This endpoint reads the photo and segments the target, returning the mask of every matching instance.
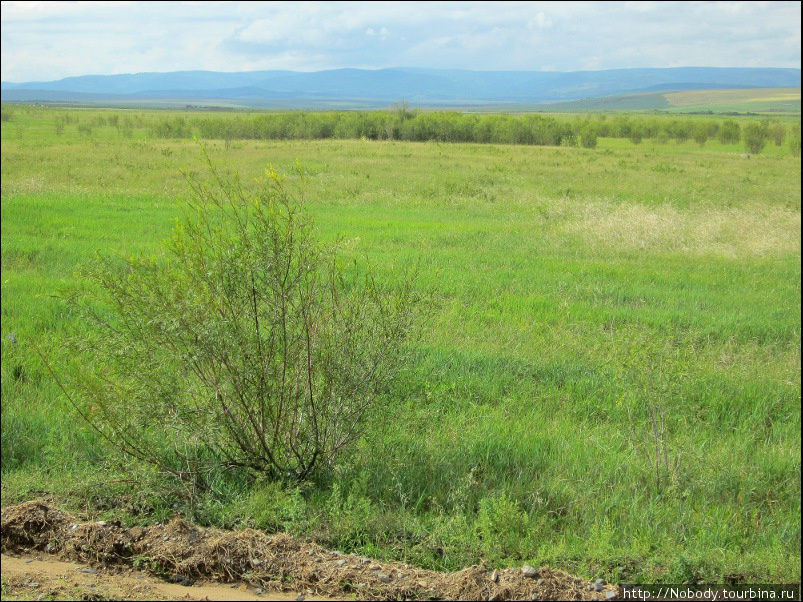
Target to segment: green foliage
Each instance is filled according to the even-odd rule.
[[[782,146],[783,143],[786,136],[786,129],[783,124],[779,123],[772,123],[767,126],[767,133],[769,138],[774,142],[776,146]]]
[[[87,271],[104,295],[90,295],[82,307],[95,329],[72,341],[73,378],[69,397],[83,417],[117,448],[177,476],[195,479],[215,466],[239,467],[275,478],[307,478],[319,464],[331,464],[339,452],[361,434],[364,418],[404,367],[421,297],[413,291],[411,274],[395,287],[380,286],[371,273],[345,269],[339,264],[336,247],[320,245],[313,237],[312,223],[273,170],[254,193],[246,191],[237,180],[225,180],[211,166],[215,179],[212,185],[194,182],[194,214],[176,227],[164,258],[133,258],[121,264],[105,261]]]
[[[190,137],[194,131],[203,139],[241,140],[290,139],[348,139],[493,143],[547,146],[575,146],[579,144],[593,149],[596,137],[624,138],[637,145],[644,139],[674,139],[680,143],[692,138],[700,144],[719,135],[720,141],[727,143],[739,142],[739,125],[731,119],[721,125],[715,120],[663,119],[618,114],[612,121],[600,116],[573,122],[545,115],[529,114],[517,115],[495,114],[482,115],[440,111],[412,111],[404,105],[391,111],[311,112],[272,113],[186,119],[179,117],[161,119],[151,125],[149,131],[151,136],[169,138]]]
[[[303,533],[308,527],[307,512],[307,503],[298,486],[288,488],[279,483],[260,481],[253,485],[247,497],[242,503],[238,504],[237,515],[246,525],[269,532]]]
[[[588,125],[581,129],[579,137],[580,139],[580,143],[583,148],[596,148],[597,144],[597,135],[596,131],[593,126]]]
[[[737,144],[741,138],[741,129],[738,123],[732,120],[725,120],[719,130],[718,135],[719,141],[724,144]]]
[[[518,502],[509,498],[505,492],[498,496],[482,498],[479,503],[479,509],[475,525],[482,548],[487,557],[497,562],[504,559],[517,552],[522,548],[522,540],[526,538],[529,525],[527,513],[520,506]]]
[[[708,140],[709,136],[709,129],[706,123],[698,123],[694,129],[693,137],[695,142],[702,146]]]
[[[160,120],[150,127],[150,135],[159,138],[190,138],[192,135],[192,128],[183,117],[174,117]]]
[[[327,520],[328,538],[337,549],[351,550],[367,544],[377,531],[379,519],[376,509],[367,494],[367,473],[363,473],[360,478],[352,482],[351,488],[345,493],[341,484],[336,481],[332,486],[331,493],[325,503],[325,509]]]
[[[743,130],[743,141],[748,152],[752,154],[759,154],[765,146],[769,137],[767,125],[763,123],[752,122],[745,126]]]
[[[799,127],[790,131],[789,140],[789,147],[791,152],[794,156],[799,157],[801,153],[801,133]]]

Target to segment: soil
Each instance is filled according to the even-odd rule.
[[[3,596],[27,599],[91,599],[248,600],[345,599],[378,600],[609,600],[617,588],[606,584],[597,592],[589,581],[545,566],[526,577],[521,569],[494,570],[476,565],[453,573],[440,573],[393,562],[382,562],[325,549],[316,544],[283,535],[270,535],[251,529],[232,531],[198,527],[177,517],[165,525],[125,528],[116,522],[83,522],[39,499],[3,509],[1,523]]]
[[[244,583],[236,583],[232,585],[196,582],[190,585],[183,585],[150,576],[140,571],[122,569],[112,570],[91,568],[83,564],[59,560],[49,555],[41,554],[35,557],[29,555],[18,557],[2,554],[3,598],[81,600],[205,600],[235,601],[240,600],[297,600],[298,593],[274,592],[265,593]],[[324,598],[306,597],[305,600],[320,600]]]

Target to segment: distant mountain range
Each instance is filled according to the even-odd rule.
[[[438,106],[548,103],[617,95],[702,89],[800,87],[801,69],[680,67],[676,68],[652,68],[565,72],[525,71],[482,71],[399,68],[373,70],[343,69],[310,72],[276,71],[231,72],[187,71],[114,75],[88,75],[47,82],[1,83],[0,92],[3,101],[28,101],[101,103],[218,102],[248,106],[325,107],[333,106],[368,107],[386,106],[404,99],[414,106]]]

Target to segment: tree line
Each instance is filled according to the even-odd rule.
[[[159,119],[150,126],[149,131],[152,136],[160,138],[187,138],[195,136],[205,139],[241,140],[324,139],[353,139],[450,142],[596,147],[598,137],[623,138],[637,144],[646,139],[654,139],[660,142],[693,140],[701,145],[712,139],[725,144],[744,143],[750,152],[759,152],[770,140],[780,147],[788,138],[793,148],[800,145],[800,129],[767,120],[753,121],[743,126],[733,119],[661,118],[627,115],[616,116],[602,115],[563,119],[537,114],[476,114],[447,111],[424,112],[400,109],[393,111],[296,112],[188,118],[180,116]]]

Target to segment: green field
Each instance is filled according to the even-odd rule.
[[[296,160],[304,167],[306,200],[322,238],[346,237],[355,256],[368,256],[381,278],[416,260],[423,261],[419,286],[435,290],[437,309],[413,365],[357,445],[315,480],[296,486],[254,481],[230,472],[209,476],[208,490],[189,491],[168,478],[110,451],[68,406],[33,348],[59,350],[69,334],[84,328],[68,299],[89,285],[75,273],[98,252],[155,253],[191,196],[182,170],[204,177],[203,154],[191,139],[154,138],[146,125],[163,112],[71,110],[75,119],[58,126],[59,110],[15,106],[2,128],[2,505],[46,495],[67,508],[132,523],[162,521],[178,512],[204,524],[283,530],[318,540],[334,548],[449,570],[484,560],[490,565],[543,564],[615,582],[800,582],[801,537],[800,339],[801,329],[801,165],[787,145],[770,145],[747,160],[741,144],[600,138],[596,148],[355,140],[210,140],[205,143],[215,165],[250,182],[271,163],[297,189]],[[104,125],[80,127],[110,113],[133,118],[130,132]]]

